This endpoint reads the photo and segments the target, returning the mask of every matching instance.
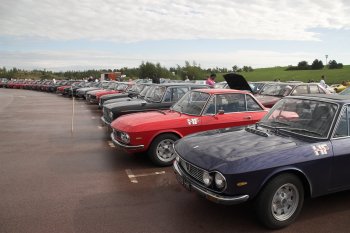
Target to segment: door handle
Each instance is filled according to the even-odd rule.
[[[250,120],[253,118],[250,116],[246,116],[244,117],[243,118],[243,119]]]

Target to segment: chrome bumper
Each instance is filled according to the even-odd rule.
[[[100,118],[103,124],[103,125],[108,126],[110,126],[111,123],[107,122],[103,116]]]
[[[111,138],[114,144],[125,149],[133,150],[142,149],[144,148],[144,145],[140,145],[134,146],[126,145],[121,143],[117,140],[114,137],[113,131],[111,134]]]
[[[177,161],[175,159],[173,166],[174,172],[176,176],[178,181],[188,190],[191,191],[193,190],[200,194],[200,195],[213,202],[221,204],[228,205],[238,204],[246,201],[249,199],[249,195],[243,195],[230,197],[226,196],[222,196],[205,189],[192,182],[188,179],[185,176]]]

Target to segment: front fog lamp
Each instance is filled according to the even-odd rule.
[[[113,119],[113,112],[111,111],[110,110],[109,115],[110,119]]]
[[[206,186],[210,186],[212,182],[213,179],[208,172],[204,172],[203,175],[202,179],[203,177],[203,182]]]
[[[130,138],[128,134],[123,132],[122,132],[120,137],[122,141],[126,144],[128,144],[130,142]]]
[[[215,184],[217,188],[222,189],[226,186],[226,181],[224,176],[220,173],[216,172],[215,177]]]

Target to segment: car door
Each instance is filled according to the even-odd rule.
[[[219,94],[215,95],[215,97],[211,99],[206,108],[201,119],[201,125],[205,130],[238,126],[248,125],[256,122],[259,117],[259,113],[262,116],[264,113],[261,107],[257,104],[261,111],[257,111],[256,106],[250,106],[254,104],[252,104],[250,97],[246,98],[246,94],[242,93],[228,93],[224,94]],[[248,104],[247,99],[248,99],[250,107],[248,111]]]
[[[341,189],[350,187],[350,106],[348,105],[343,108],[343,109],[335,130],[335,132],[331,141],[333,149],[334,155],[332,170],[331,185],[332,189]]]

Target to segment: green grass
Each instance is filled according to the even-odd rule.
[[[350,80],[350,65],[346,65],[341,69],[336,69],[310,70],[290,71],[286,71],[286,67],[282,67],[264,68],[256,69],[252,72],[241,72],[240,74],[244,76],[248,81],[272,81],[278,79],[281,81],[292,81],[290,80],[307,82],[310,80],[314,80],[315,82],[319,82],[323,74],[326,78],[325,80],[327,84],[335,84]],[[217,81],[222,81],[223,79],[220,74]]]

